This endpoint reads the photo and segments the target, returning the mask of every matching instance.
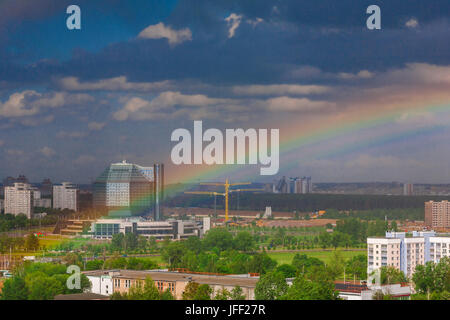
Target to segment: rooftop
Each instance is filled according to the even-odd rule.
[[[75,294],[64,294],[56,295],[53,300],[110,300],[109,296],[101,295],[93,293],[79,293]]]
[[[249,287],[255,287],[260,277],[254,277],[239,275],[207,275],[190,273],[155,270],[140,271],[134,270],[96,270],[94,271],[82,272],[87,276],[99,276],[111,274],[113,278],[132,279],[139,279],[143,280],[149,276],[154,280],[159,281],[193,281],[202,284],[232,286]]]

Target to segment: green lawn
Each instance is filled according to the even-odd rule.
[[[295,253],[305,254],[309,257],[314,257],[319,259],[327,263],[331,258],[333,254],[333,251],[304,251],[300,250],[296,252],[268,252],[269,256],[277,261],[278,265],[285,264],[291,264],[294,256],[297,254]],[[362,254],[363,255],[367,255],[367,251],[363,250],[364,251],[341,251],[342,255],[346,260],[351,258],[354,256]]]

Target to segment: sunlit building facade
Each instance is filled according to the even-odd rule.
[[[16,215],[23,214],[30,218],[32,217],[33,213],[33,201],[34,191],[30,184],[24,183],[15,182],[13,186],[9,186],[5,187],[5,193],[4,210],[5,214],[11,214]]]
[[[162,214],[161,207],[164,185],[163,176],[164,178],[163,165],[159,164],[149,167],[145,167],[123,161],[123,162],[111,164],[97,179],[94,184],[94,206],[99,207],[105,207],[109,209],[109,215],[115,217],[124,217],[145,215],[152,216],[154,220],[161,220]]]

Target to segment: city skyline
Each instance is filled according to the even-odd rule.
[[[160,2],[156,1],[120,2],[123,10],[118,11],[104,2],[77,1],[82,13],[82,30],[68,30],[65,23],[68,1],[47,0],[33,3],[25,1],[3,1],[0,8],[0,177],[24,175],[36,182],[48,177],[55,181],[72,181],[79,184],[92,182],[108,164],[124,160],[139,164],[165,163],[166,183],[245,178],[254,181],[270,181],[271,177],[259,177],[258,166],[213,166],[191,165],[175,166],[170,162],[171,132],[177,128],[192,128],[193,120],[203,120],[205,128],[279,128],[281,145],[279,174],[272,177],[310,175],[316,182],[398,181],[416,183],[450,183],[450,163],[441,160],[449,158],[450,80],[450,4],[445,1],[409,1],[407,6],[399,1],[381,2],[382,30],[366,30],[368,2],[341,1],[339,5],[327,0],[319,8],[306,1],[218,1],[192,6],[185,0]]]

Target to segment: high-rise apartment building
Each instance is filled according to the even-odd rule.
[[[437,237],[433,230],[428,232],[413,232],[411,237],[404,232],[386,232],[386,237],[371,237],[367,239],[368,255],[368,273],[370,274],[375,270],[384,266],[390,266],[403,271],[406,276],[410,277],[414,273],[417,266],[425,264],[428,261],[433,261],[436,263],[443,257],[450,257],[449,247],[450,245],[450,237]]]
[[[414,194],[414,185],[411,183],[404,183],[403,186],[403,195],[408,196],[410,196]]]
[[[145,167],[123,161],[124,162],[111,164],[97,179],[94,184],[94,206],[99,207],[108,207],[110,216],[122,217],[140,215],[152,215],[154,220],[158,221],[162,219],[161,203],[163,199],[164,191],[164,168],[163,164],[156,164],[150,167]]]
[[[288,181],[284,175],[280,180],[276,181],[273,185],[273,193],[292,193],[301,194],[312,193],[313,190],[311,177],[301,177],[303,178],[295,177],[290,177]]]
[[[73,184],[69,182],[63,182],[62,185],[53,185],[53,209],[67,209],[75,211],[78,211],[78,197],[79,191],[77,187]]]
[[[450,202],[446,200],[440,202],[432,201],[425,202],[425,225],[434,229],[446,229],[450,228]]]
[[[4,188],[5,198],[4,204],[5,210],[5,214],[11,214],[15,215],[24,214],[29,218],[31,218],[33,214],[33,199],[34,191],[32,187],[27,183],[23,183],[15,182],[13,186],[7,186]]]

